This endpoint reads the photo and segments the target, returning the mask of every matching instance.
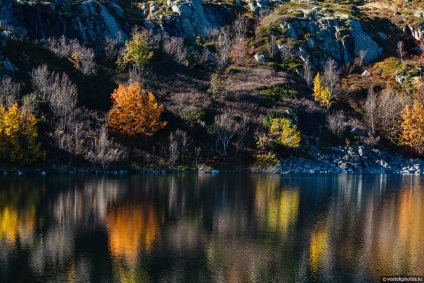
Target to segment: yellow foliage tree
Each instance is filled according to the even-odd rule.
[[[40,148],[40,144],[37,140],[38,135],[36,126],[37,122],[36,118],[31,114],[25,111],[19,109],[17,103],[14,103],[11,107],[7,109],[2,105],[0,105],[0,155],[3,159],[14,162],[23,163],[23,164],[30,163],[37,159],[41,155]]]
[[[422,152],[424,151],[424,108],[422,104],[415,100],[411,109],[408,105],[403,108],[401,115],[402,119],[401,124],[401,128],[400,141],[404,144],[411,147],[415,150]]]
[[[126,41],[125,45],[125,49],[122,55],[118,57],[118,61],[116,62],[119,68],[123,68],[128,64],[133,64],[135,67],[140,68],[148,62],[152,57],[153,53],[144,38],[144,35],[140,33],[134,35],[130,41]]]
[[[301,137],[300,131],[297,128],[288,118],[273,118],[271,124],[271,128],[270,126],[269,134],[275,139],[283,145],[287,147],[295,148],[300,145]]]
[[[329,88],[323,85],[320,73],[318,72],[314,79],[314,93],[313,91],[314,100],[319,103],[322,107],[330,108],[332,104],[331,96],[331,92]]]
[[[165,126],[166,122],[160,121],[160,117],[163,110],[163,106],[158,104],[155,97],[152,93],[141,89],[141,83],[134,83],[127,87],[121,85],[116,89],[112,95],[113,106],[109,113],[108,127],[114,132],[131,136],[134,135],[140,135],[146,137],[153,135],[157,131]]]

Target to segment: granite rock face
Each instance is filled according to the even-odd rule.
[[[11,0],[3,0],[0,2],[1,20],[1,27],[5,29],[9,30],[18,36],[23,36],[40,40],[64,35],[70,38],[77,38],[84,42],[103,42],[107,37],[112,39],[119,38],[125,39],[128,33],[126,24],[123,19],[125,16],[121,7],[112,2],[105,4],[91,0],[73,3],[64,1],[59,3],[39,4],[30,5],[27,3],[22,3]]]
[[[329,17],[320,12],[319,7],[306,13],[304,19],[291,18],[281,22],[280,27],[283,32],[283,37],[290,38],[297,40],[302,38],[306,41],[299,49],[302,53],[300,58],[305,61],[307,60],[316,66],[323,66],[325,61],[331,58],[342,64],[352,63],[362,50],[366,52],[364,63],[367,64],[378,59],[382,55],[383,51],[370,34],[364,31],[360,22],[345,15],[340,15]]]
[[[262,172],[286,174],[291,173],[339,173],[344,174],[348,173],[365,174],[413,174],[420,175],[424,174],[424,162],[419,159],[414,159],[406,158],[398,154],[394,154],[364,145],[358,146],[335,147],[324,152],[312,146],[305,151],[311,158],[306,158],[292,157],[281,160],[281,167],[269,169],[263,168]]]

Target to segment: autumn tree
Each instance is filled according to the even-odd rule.
[[[37,159],[41,155],[40,148],[40,144],[37,139],[38,135],[36,126],[37,122],[36,118],[31,114],[25,111],[19,109],[18,104],[14,103],[11,107],[7,108],[0,104],[0,155],[2,159],[25,164],[30,163]]]
[[[146,137],[152,136],[157,131],[165,126],[166,122],[161,121],[160,117],[163,111],[163,106],[158,104],[153,93],[142,90],[140,83],[134,83],[126,87],[121,85],[113,92],[112,97],[113,106],[108,115],[108,127],[114,132],[131,136],[138,135]]]
[[[327,107],[325,108],[330,108],[332,104],[331,96],[331,92],[329,88],[323,85],[320,73],[317,73],[314,80],[314,93],[313,91],[314,100],[320,104],[322,106]]]
[[[271,124],[269,131],[270,136],[276,141],[280,143],[284,146],[292,148],[297,148],[300,144],[301,139],[301,135],[295,124],[293,124],[291,120],[283,117],[284,118],[276,118],[272,119]]]
[[[424,108],[422,104],[417,101],[414,101],[412,108],[408,105],[403,108],[401,115],[402,119],[401,124],[401,130],[400,141],[405,145],[409,146],[415,150],[419,152],[424,152]]]
[[[133,65],[134,67],[141,68],[152,58],[153,54],[151,50],[142,33],[135,33],[130,41],[126,41],[125,45],[125,49],[116,62],[119,68],[123,68],[129,64]]]

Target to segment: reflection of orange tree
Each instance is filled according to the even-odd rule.
[[[112,210],[108,211],[106,220],[109,238],[109,247],[113,256],[117,258],[122,258],[126,260],[128,264],[133,265],[137,263],[137,258],[140,251],[143,250],[148,253],[152,250],[154,242],[160,232],[160,225],[163,221],[163,215],[159,215],[152,204],[139,205],[131,204],[119,205]]]
[[[418,189],[405,186],[396,200],[392,199],[384,208],[378,218],[373,221],[373,228],[375,241],[367,244],[373,247],[369,249],[368,260],[369,269],[371,270],[376,280],[382,275],[387,274],[424,274],[423,252],[424,248],[424,244],[422,240],[424,237],[424,196]]]
[[[274,232],[284,235],[286,234],[290,226],[296,222],[298,217],[299,201],[299,189],[286,190],[280,191],[280,183],[279,179],[273,178],[266,178],[263,182],[259,181],[256,192],[256,203],[258,214],[263,224],[266,224],[267,228]]]

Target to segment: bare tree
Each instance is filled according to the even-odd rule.
[[[405,99],[399,95],[397,95],[395,91],[390,87],[384,89],[380,95],[378,101],[378,106],[376,111],[379,125],[382,130],[386,133],[390,135],[395,135],[398,130],[398,122],[400,118],[400,114],[405,104]]]
[[[46,101],[51,92],[53,76],[54,76],[48,69],[47,65],[45,64],[37,68],[32,70],[32,84],[36,92],[37,92],[42,95],[42,98]]]
[[[230,27],[226,27],[220,28],[216,38],[217,46],[217,53],[215,57],[218,71],[223,71],[226,67],[229,61],[233,41],[232,40],[231,31]]]
[[[0,104],[6,107],[6,108],[10,107],[14,103],[15,103],[19,96],[21,89],[21,85],[18,83],[13,82],[11,78],[4,78],[0,80]]]
[[[107,168],[110,163],[118,161],[126,157],[126,152],[121,148],[117,145],[110,141],[107,131],[106,127],[102,126],[99,132],[97,137],[95,138],[94,145],[86,155],[86,159],[94,163],[101,165],[103,170]]]
[[[277,45],[275,36],[272,33],[269,38],[268,48],[269,50],[269,55],[271,58],[275,58],[277,56],[278,52],[278,47]]]
[[[340,73],[337,69],[336,63],[334,59],[329,59],[326,63],[324,69],[322,79],[324,85],[329,88],[331,95],[331,97],[336,97],[340,92]]]
[[[188,144],[188,140],[187,133],[184,131],[179,129],[175,131],[170,133],[168,140],[169,140],[168,151],[168,164],[173,165],[181,158],[182,160],[184,156],[184,154],[187,150]]]
[[[236,136],[234,137],[233,142],[234,145],[236,150],[233,158],[237,157],[240,150],[244,144],[248,133],[249,131],[248,123],[249,119],[247,114],[243,114],[240,120],[240,121],[237,122],[238,124]]]
[[[293,44],[292,43],[291,39],[290,38],[287,42],[280,45],[278,45],[278,49],[281,57],[281,60],[284,62],[290,59],[292,55]]]
[[[188,51],[184,44],[184,40],[182,38],[176,37],[171,37],[167,39],[166,39],[163,45],[163,48],[164,52],[171,56],[178,63],[184,65],[188,65],[187,55]]]
[[[105,49],[104,48],[105,56],[106,60],[111,61],[115,61],[119,53],[119,52],[121,45],[119,39],[116,39],[106,38],[104,43]]]
[[[90,48],[85,47],[80,45],[78,43],[74,46],[72,55],[76,58],[78,63],[77,65],[77,69],[84,75],[96,74],[96,71],[94,58],[95,56],[94,51]]]
[[[231,140],[239,133],[243,136],[241,132],[244,128],[245,124],[238,122],[234,119],[233,114],[228,112],[215,117],[215,122],[213,126],[213,129],[216,136],[216,151],[223,156],[227,156],[227,151]],[[236,150],[238,153],[239,146],[241,141],[240,140]]]
[[[248,30],[248,25],[247,18],[240,14],[239,14],[232,26],[233,31],[235,39],[236,38],[245,38]]]
[[[82,45],[75,39],[69,41],[64,35],[58,39],[54,38],[49,38],[47,41],[46,47],[53,53],[60,58],[67,58],[73,63],[75,68],[79,70],[83,75],[88,75],[96,73],[94,57],[94,51],[90,48],[86,47]]]
[[[195,164],[196,166],[198,165],[198,161],[200,156],[201,151],[201,147],[194,147]]]
[[[403,59],[406,55],[407,54],[405,50],[405,45],[403,41],[399,41],[397,44],[397,52],[402,62],[403,60]]]
[[[372,86],[371,86],[368,91],[368,95],[365,104],[365,112],[366,110],[365,116],[366,118],[371,131],[371,135],[374,135],[376,131],[376,118],[377,112],[376,114],[377,108],[377,94],[374,90]]]
[[[367,51],[363,50],[360,50],[358,55],[354,60],[354,65],[359,68],[362,68],[363,66],[365,57],[368,51],[366,50]]]
[[[48,99],[51,109],[55,117],[59,118],[60,121],[59,126],[59,130],[63,130],[69,125],[70,125],[72,120],[75,115],[75,110],[77,102],[78,94],[77,87],[70,81],[69,77],[65,74],[60,75],[56,74],[54,77],[52,84],[52,91]]]
[[[205,64],[209,59],[208,57],[207,48],[203,48],[201,49],[195,50],[193,54],[193,61],[194,65],[201,66]]]
[[[37,96],[34,92],[23,97],[22,101],[22,105],[21,107],[24,112],[33,114],[34,116],[38,111],[38,107]]]
[[[304,62],[303,69],[303,77],[308,87],[311,87],[313,83],[314,75],[312,68],[309,62],[307,61],[308,62]]]
[[[340,136],[343,134],[346,129],[346,118],[343,113],[344,112],[339,111],[338,112],[331,114],[327,116],[327,123],[328,127],[333,134]]]

